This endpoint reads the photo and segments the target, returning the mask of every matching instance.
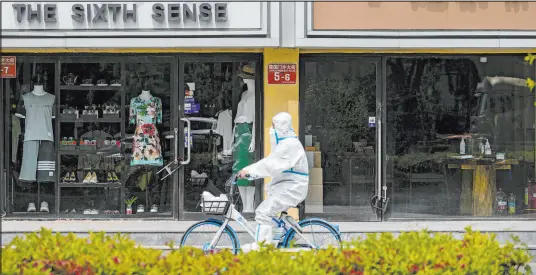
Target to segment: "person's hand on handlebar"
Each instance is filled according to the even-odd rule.
[[[245,179],[249,177],[249,176],[248,172],[244,170],[240,170],[237,175],[237,178],[241,179]]]

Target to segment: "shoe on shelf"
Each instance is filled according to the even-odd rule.
[[[155,204],[154,203],[151,207],[150,212],[153,213],[158,213],[158,206]]]
[[[65,183],[70,182],[70,174],[68,171],[62,179],[62,183],[63,182]]]
[[[85,215],[90,214],[91,214],[91,210],[89,209],[84,209],[83,214],[87,214]]]
[[[88,172],[85,177],[83,181],[83,183],[91,183],[92,175],[92,173],[90,172]]]
[[[99,214],[99,211],[96,209],[91,209],[90,212],[90,214],[94,215]]]
[[[71,182],[75,182],[77,181],[76,177],[75,172],[71,172],[71,174],[69,178],[70,183]]]
[[[62,213],[67,214],[69,213],[69,209],[67,209],[62,212]]]
[[[109,172],[107,172],[107,177],[106,181],[111,183],[114,182],[114,178],[113,178],[111,173]]]
[[[46,201],[43,201],[42,203],[41,201],[40,212],[49,212],[49,206],[47,202]]]
[[[76,214],[76,210],[74,209],[73,209],[69,212],[72,214]]]
[[[143,213],[145,212],[145,208],[143,204],[139,204],[141,205],[138,205],[137,212],[135,213]]]
[[[96,172],[91,173],[90,171],[91,176],[90,181],[90,183],[98,183],[98,181]]]
[[[29,203],[27,210],[27,212],[36,212],[36,208],[35,203]]]
[[[114,172],[112,172],[113,181],[117,183],[120,182],[120,181],[116,173]]]

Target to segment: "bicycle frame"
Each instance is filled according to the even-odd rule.
[[[245,229],[248,234],[256,241],[255,230],[248,225],[248,220],[242,216],[240,212],[235,209],[235,203],[231,202],[225,215],[223,223],[214,236],[210,243],[210,249],[214,248],[219,241],[222,234],[225,229],[231,220],[237,221],[240,226]],[[289,232],[286,227],[287,225],[296,231],[297,234],[303,239],[313,248],[315,247],[302,233],[300,229],[294,225],[288,222],[284,219],[285,213],[277,219],[273,219],[277,223],[284,223],[285,234],[281,238],[278,243],[278,245],[284,240]],[[232,184],[231,187],[230,193],[232,195],[236,184]]]

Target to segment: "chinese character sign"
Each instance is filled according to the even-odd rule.
[[[16,78],[16,57],[14,56],[2,56],[1,59],[1,78]]]
[[[268,64],[268,84],[296,84],[296,78],[297,64]]]

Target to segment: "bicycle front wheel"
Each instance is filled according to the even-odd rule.
[[[283,247],[288,248],[299,248],[322,249],[330,247],[341,247],[342,241],[340,234],[333,226],[324,220],[316,219],[309,220],[305,220],[299,223],[299,224],[302,229],[302,238],[293,228],[288,232],[283,242]]]
[[[193,225],[186,231],[181,240],[180,247],[190,246],[201,249],[206,253],[212,253],[227,249],[231,250],[232,253],[237,254],[240,248],[239,242],[238,238],[230,226],[226,226],[214,247],[210,247],[210,243],[223,224],[219,221],[206,220],[197,223]]]

